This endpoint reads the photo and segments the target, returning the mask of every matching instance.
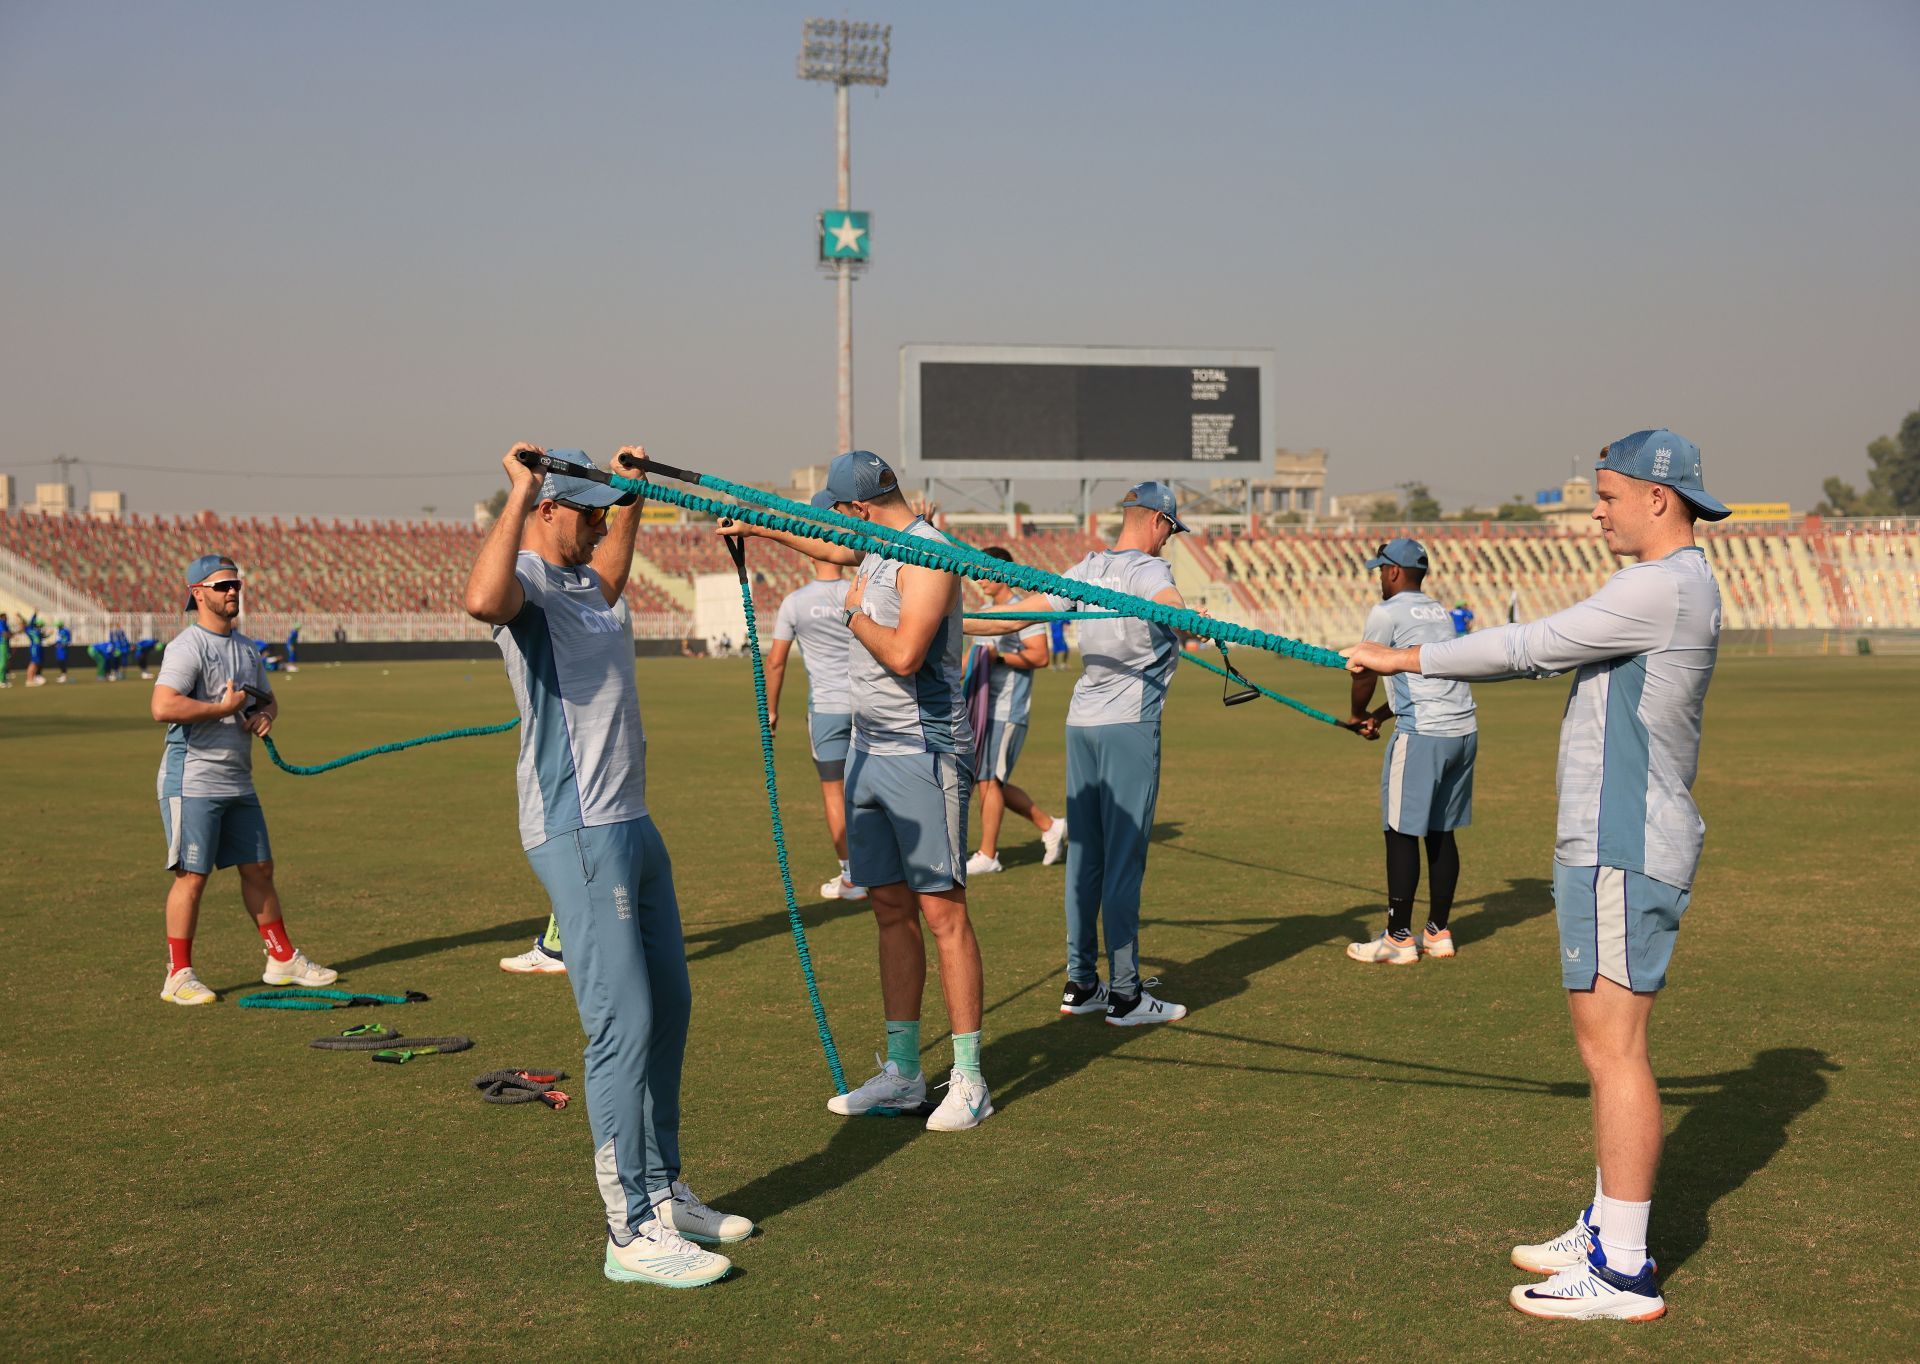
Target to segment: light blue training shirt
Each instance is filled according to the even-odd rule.
[[[1159,721],[1180,649],[1178,632],[1168,627],[1129,617],[1077,621],[1083,672],[1072,693],[1066,723],[1069,728]],[[1132,549],[1095,551],[1061,576],[1149,599],[1174,586],[1172,567],[1160,558]],[[1052,609],[1072,609],[1080,603],[1056,593],[1046,598]]]
[[[1458,679],[1548,675],[1577,669],[1561,728],[1557,782],[1559,805],[1555,861],[1570,867],[1607,866],[1636,872],[1683,889],[1692,886],[1706,829],[1690,792],[1698,769],[1704,702],[1716,660],[1721,611],[1718,586],[1701,549],[1691,547],[1622,569],[1587,600],[1537,622],[1502,626],[1422,648],[1421,667],[1426,675]]]
[[[239,714],[214,720],[167,726],[157,785],[158,797],[226,797],[252,794],[251,745],[253,737],[243,726]],[[253,641],[236,631],[221,636],[195,622],[166,645],[156,682],[191,700],[206,703],[224,700],[228,680],[270,691],[268,679]]]
[[[849,585],[844,579],[833,580],[817,579],[787,595],[776,614],[773,639],[797,642],[809,679],[809,713],[846,714],[850,711],[849,688],[850,649],[858,647],[844,621],[844,604]]]
[[[1462,736],[1476,732],[1476,712],[1471,690],[1466,683],[1415,674],[1397,674],[1384,679],[1398,732],[1443,737]],[[1394,647],[1440,643],[1457,638],[1448,609],[1424,593],[1409,590],[1375,605],[1366,619],[1362,639]]]
[[[920,668],[905,678],[889,672],[857,639],[849,653],[849,690],[852,718],[852,748],[878,755],[896,755],[928,752],[970,754],[974,744],[963,691],[964,666],[963,607],[956,592],[955,604],[937,629]],[[863,584],[861,612],[883,626],[896,627],[900,619],[899,562],[868,553],[856,571]],[[947,543],[947,538],[918,516],[903,533]]]
[[[645,734],[638,705],[631,628],[606,600],[599,575],[591,567],[561,568],[524,549],[518,556],[514,570],[525,594],[525,603],[515,619],[492,630],[503,655],[522,722],[517,773],[522,847],[530,850],[559,834],[635,820],[646,816]]]
[[[1033,670],[1007,666],[998,660],[997,654],[1018,654],[1027,640],[1048,637],[1048,622],[1036,622],[1021,629],[995,637],[991,645],[996,655],[988,675],[989,718],[999,722],[1025,724],[1029,721]],[[1014,596],[1005,605],[992,608],[997,611],[1013,609],[1022,598]]]

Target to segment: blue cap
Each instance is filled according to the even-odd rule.
[[[539,494],[540,501],[562,501],[586,508],[625,506],[635,502],[637,495],[617,489],[600,482],[549,471],[544,477]],[[576,449],[552,449],[546,452],[551,458],[573,464],[598,468],[584,451]]]
[[[831,510],[835,503],[835,499],[829,491],[824,488],[814,494],[809,500],[812,508],[822,510]]]
[[[1122,509],[1138,506],[1160,513],[1168,517],[1177,532],[1185,533],[1190,529],[1177,516],[1177,501],[1171,488],[1159,481],[1147,481],[1132,486],[1120,502]]]
[[[193,560],[187,568],[185,581],[189,589],[208,580],[224,569],[237,573],[237,566],[231,557],[218,554],[204,554]],[[183,609],[193,610],[193,596],[189,590]]]
[[[1703,485],[1703,464],[1699,446],[1667,428],[1640,431],[1607,444],[1595,466],[1596,470],[1610,470],[1628,477],[1661,484],[1675,490],[1704,520],[1717,521],[1731,515],[1730,508],[1707,493]]]
[[[1419,542],[1410,538],[1398,537],[1382,545],[1376,555],[1365,562],[1364,569],[1373,570],[1389,565],[1426,572],[1430,567],[1428,554]]]
[[[897,476],[883,459],[869,451],[857,450],[841,454],[831,462],[824,490],[835,503],[869,501],[898,488]]]

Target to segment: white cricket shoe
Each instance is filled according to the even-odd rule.
[[[829,1098],[827,1105],[830,1111],[843,1116],[861,1116],[871,1113],[881,1116],[897,1116],[904,1110],[916,1110],[925,1106],[927,1093],[924,1075],[905,1077],[895,1063],[876,1054],[876,1062],[881,1062],[881,1068],[876,1075],[851,1092]]]
[[[966,872],[968,876],[1001,873],[1004,869],[998,856],[989,856],[983,852],[976,852],[970,856],[966,866]]]
[[[1583,1263],[1595,1240],[1595,1230],[1590,1221],[1592,1210],[1590,1206],[1566,1233],[1543,1243],[1517,1245],[1511,1250],[1510,1260],[1515,1267],[1533,1273],[1550,1275]]]
[[[1139,994],[1130,1000],[1110,992],[1105,1021],[1108,1025],[1132,1027],[1177,1021],[1187,1016],[1188,1010],[1185,1006],[1160,1000],[1148,993],[1148,988],[1160,984],[1156,976],[1142,982]]]
[[[1394,940],[1389,933],[1383,931],[1379,938],[1360,943],[1348,943],[1345,954],[1354,961],[1373,964],[1413,965],[1419,962],[1420,954],[1418,946],[1411,936],[1403,940]]]
[[[502,971],[519,974],[565,974],[567,969],[563,958],[549,952],[537,941],[526,953],[500,959],[499,965]]]
[[[676,1181],[671,1184],[672,1197],[656,1205],[656,1213],[662,1222],[687,1240],[708,1243],[729,1243],[746,1239],[755,1231],[753,1222],[742,1216],[718,1213],[697,1197],[685,1182]]]
[[[338,972],[311,962],[297,949],[291,958],[285,961],[277,961],[268,953],[267,964],[262,977],[264,983],[271,986],[289,985],[310,988],[319,988],[332,984],[338,977]]]
[[[1063,855],[1067,839],[1067,820],[1063,817],[1056,817],[1048,829],[1042,833],[1043,851],[1042,864],[1050,866],[1058,863]]]
[[[215,1003],[218,997],[198,979],[192,967],[188,966],[172,972],[167,976],[161,995],[162,1000],[185,1006],[195,1006]]]
[[[857,886],[843,876],[837,877],[822,885],[820,889],[821,896],[826,899],[839,899],[853,901],[864,900],[868,894],[864,888]]]
[[[1510,1304],[1521,1312],[1538,1317],[1574,1320],[1608,1319],[1635,1322],[1651,1321],[1665,1315],[1666,1306],[1658,1288],[1656,1263],[1648,1258],[1637,1274],[1628,1275],[1609,1268],[1597,1243],[1582,1261],[1559,1272],[1538,1285],[1516,1285],[1510,1292]]]
[[[1456,954],[1456,947],[1449,928],[1435,933],[1423,929],[1421,937],[1421,953],[1440,959],[1453,958]]]
[[[609,1237],[603,1268],[606,1279],[621,1282],[642,1282],[670,1288],[694,1288],[717,1281],[732,1270],[730,1259],[692,1244],[658,1217],[646,1223],[626,1246],[620,1246]]]
[[[926,1131],[961,1131],[976,1127],[994,1112],[990,1096],[984,1080],[971,1077],[955,1068],[945,1083],[947,1095],[926,1121]]]

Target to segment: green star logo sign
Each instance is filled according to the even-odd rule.
[[[825,260],[847,260],[864,261],[870,258],[870,246],[869,213],[845,210],[827,210],[820,215],[820,259]]]

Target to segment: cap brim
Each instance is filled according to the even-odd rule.
[[[1712,522],[1724,519],[1731,515],[1731,509],[1702,490],[1695,491],[1675,487],[1674,491],[1693,508],[1700,518]]]
[[[1191,533],[1189,527],[1176,515],[1169,513],[1162,513],[1166,515],[1170,522],[1178,533]]]
[[[1366,570],[1374,570],[1388,565],[1393,562],[1383,556],[1376,556],[1367,560],[1363,566]]]
[[[563,481],[554,479],[553,495],[545,500],[565,501],[586,508],[629,506],[637,499],[637,495],[594,481],[568,477]]]

